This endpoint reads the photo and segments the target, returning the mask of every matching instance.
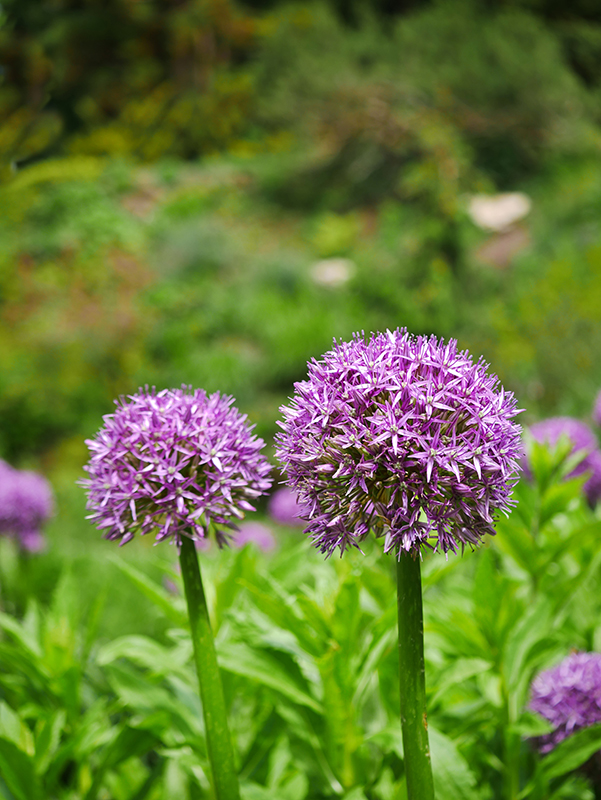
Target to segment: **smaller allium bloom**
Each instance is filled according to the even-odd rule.
[[[271,496],[268,502],[268,511],[270,516],[277,522],[283,525],[299,527],[303,527],[305,522],[302,518],[303,511],[299,505],[297,495],[288,487],[284,486],[276,490]]]
[[[91,459],[85,468],[90,477],[79,481],[88,491],[87,508],[92,512],[89,517],[105,534],[105,538],[126,543],[137,534],[154,534],[157,542],[167,539],[179,544],[183,535],[202,542],[212,529],[219,544],[228,542],[222,528],[237,529],[234,521],[243,519],[247,511],[255,510],[252,501],[270,488],[271,465],[260,452],[265,442],[254,435],[246,417],[233,406],[233,398],[217,393],[208,396],[203,390],[183,387],[175,390],[139,390],[138,394],[117,401],[117,411],[104,417],[104,425],[94,439],[86,441],[91,453]]]
[[[601,722],[601,653],[576,652],[571,654],[556,667],[540,673],[534,680],[531,687],[530,709],[544,717],[555,729],[551,732],[535,739],[540,753],[547,753],[571,734],[578,730]]]
[[[258,548],[264,552],[269,552],[274,550],[276,546],[276,541],[270,528],[263,524],[258,522],[249,522],[242,522],[238,532],[235,536],[234,543],[236,547],[242,547],[249,543],[255,544]]]
[[[512,490],[518,478],[521,428],[511,420],[518,412],[513,394],[505,392],[482,358],[475,363],[467,352],[458,352],[455,339],[446,344],[435,337],[415,337],[403,330],[374,334],[367,341],[357,333],[351,342],[338,344],[320,360],[310,362],[308,380],[296,384],[291,404],[282,408],[285,419],[276,438],[277,454],[309,522],[306,530],[320,551],[328,555],[358,545],[372,531],[384,540],[384,551],[419,553],[423,545],[446,553],[478,544],[486,534],[494,535],[495,514],[510,510]]]
[[[593,407],[592,416],[593,422],[597,425],[601,427],[601,391],[599,391],[594,403]]]
[[[15,538],[22,550],[30,552],[38,552],[44,549],[45,543],[41,528],[54,511],[54,497],[49,482],[41,475],[34,472],[15,469],[5,462],[0,462],[0,533]]]
[[[567,437],[572,444],[572,454],[581,453],[582,459],[571,472],[569,477],[576,477],[588,472],[589,477],[584,485],[584,490],[590,504],[594,506],[601,497],[601,454],[595,434],[587,425],[579,420],[568,417],[553,417],[541,421],[531,426],[529,430],[534,439],[540,443],[546,443],[552,447],[556,445],[562,436]]]

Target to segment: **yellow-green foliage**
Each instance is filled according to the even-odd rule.
[[[597,244],[583,251],[574,251],[551,261],[546,268],[541,263],[536,273],[521,281],[516,289],[514,302],[496,306],[493,319],[498,338],[494,353],[494,360],[499,370],[521,384],[522,394],[547,408],[560,408],[568,385],[572,396],[581,398],[590,403],[597,384],[601,381],[601,369],[598,356],[601,350],[601,245]]]

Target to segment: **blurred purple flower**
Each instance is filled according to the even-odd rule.
[[[157,541],[168,539],[179,543],[184,535],[198,541],[206,540],[212,528],[219,545],[228,541],[221,527],[237,530],[231,519],[242,520],[246,511],[255,510],[250,501],[269,490],[271,465],[260,452],[265,443],[253,434],[246,417],[233,406],[233,398],[183,387],[175,390],[141,390],[127,399],[121,398],[114,413],[104,416],[104,425],[94,439],[86,441],[92,454],[86,469],[90,477],[79,481],[88,491],[87,507],[92,513],[89,517],[105,534],[105,538],[125,543],[138,534],[154,533]]]
[[[485,534],[494,535],[494,514],[509,511],[513,486],[517,481],[521,428],[511,420],[518,412],[513,394],[504,392],[496,377],[488,374],[483,358],[475,364],[467,352],[458,352],[454,339],[447,344],[432,337],[415,337],[402,330],[372,335],[368,341],[358,334],[348,343],[334,344],[334,349],[309,365],[309,380],[295,384],[296,391],[289,406],[281,408],[285,419],[276,438],[276,452],[309,522],[306,529],[319,549],[327,555],[359,544],[371,530],[384,539],[384,550],[419,552],[422,545],[446,552],[478,544]]]
[[[275,491],[271,496],[268,503],[268,511],[271,517],[277,522],[283,525],[302,527],[305,525],[305,520],[301,518],[302,510],[298,503],[297,494],[288,487],[285,486]]]
[[[576,652],[571,654],[556,667],[540,673],[534,680],[531,687],[531,699],[529,708],[549,721],[554,728],[552,732],[536,738],[535,742],[541,753],[547,753],[571,734],[578,730],[601,722],[601,654],[595,653]]]
[[[592,416],[593,422],[597,425],[601,427],[601,391],[599,391],[593,406]]]
[[[576,477],[590,471],[590,475],[584,486],[584,490],[590,504],[594,506],[601,497],[601,454],[595,434],[587,425],[579,420],[568,417],[555,417],[543,420],[531,426],[529,430],[535,440],[541,443],[546,443],[552,447],[556,445],[562,436],[567,437],[573,445],[572,454],[582,452],[582,459],[567,477]]]
[[[269,552],[275,549],[276,545],[276,541],[270,528],[258,522],[244,522],[239,526],[239,530],[235,537],[234,544],[238,547],[242,547],[250,542],[254,543],[259,549],[265,552]]]
[[[44,549],[45,543],[41,528],[45,522],[54,512],[54,500],[51,486],[44,477],[34,472],[14,469],[5,462],[0,462],[0,533],[14,537],[23,551],[38,552]]]

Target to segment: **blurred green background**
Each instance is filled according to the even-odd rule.
[[[405,326],[412,332],[455,337],[476,356],[483,354],[525,410],[523,422],[559,412],[587,418],[601,379],[601,10],[597,3],[538,0],[419,2],[322,0],[314,3],[214,0],[2,0],[0,18],[0,455],[18,467],[32,467],[48,474],[59,490],[59,505],[81,519],[84,500],[72,485],[88,455],[83,440],[97,430],[115,398],[146,384],[162,387],[186,384],[232,393],[268,443],[275,432],[279,406],[306,372],[306,362],[355,331]],[[518,221],[481,227],[470,210],[473,196],[523,192],[532,208]]]

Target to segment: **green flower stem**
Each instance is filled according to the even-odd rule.
[[[216,800],[239,800],[239,788],[227,718],[226,709],[223,691],[196,550],[194,542],[188,536],[183,536],[180,551],[180,562],[187,604],[204,717],[208,753],[213,775],[213,783]]]
[[[435,796],[427,727],[425,684],[422,596],[421,588],[420,560],[402,550],[397,562],[398,630],[399,644],[400,694],[401,719],[408,800],[433,800]]]

